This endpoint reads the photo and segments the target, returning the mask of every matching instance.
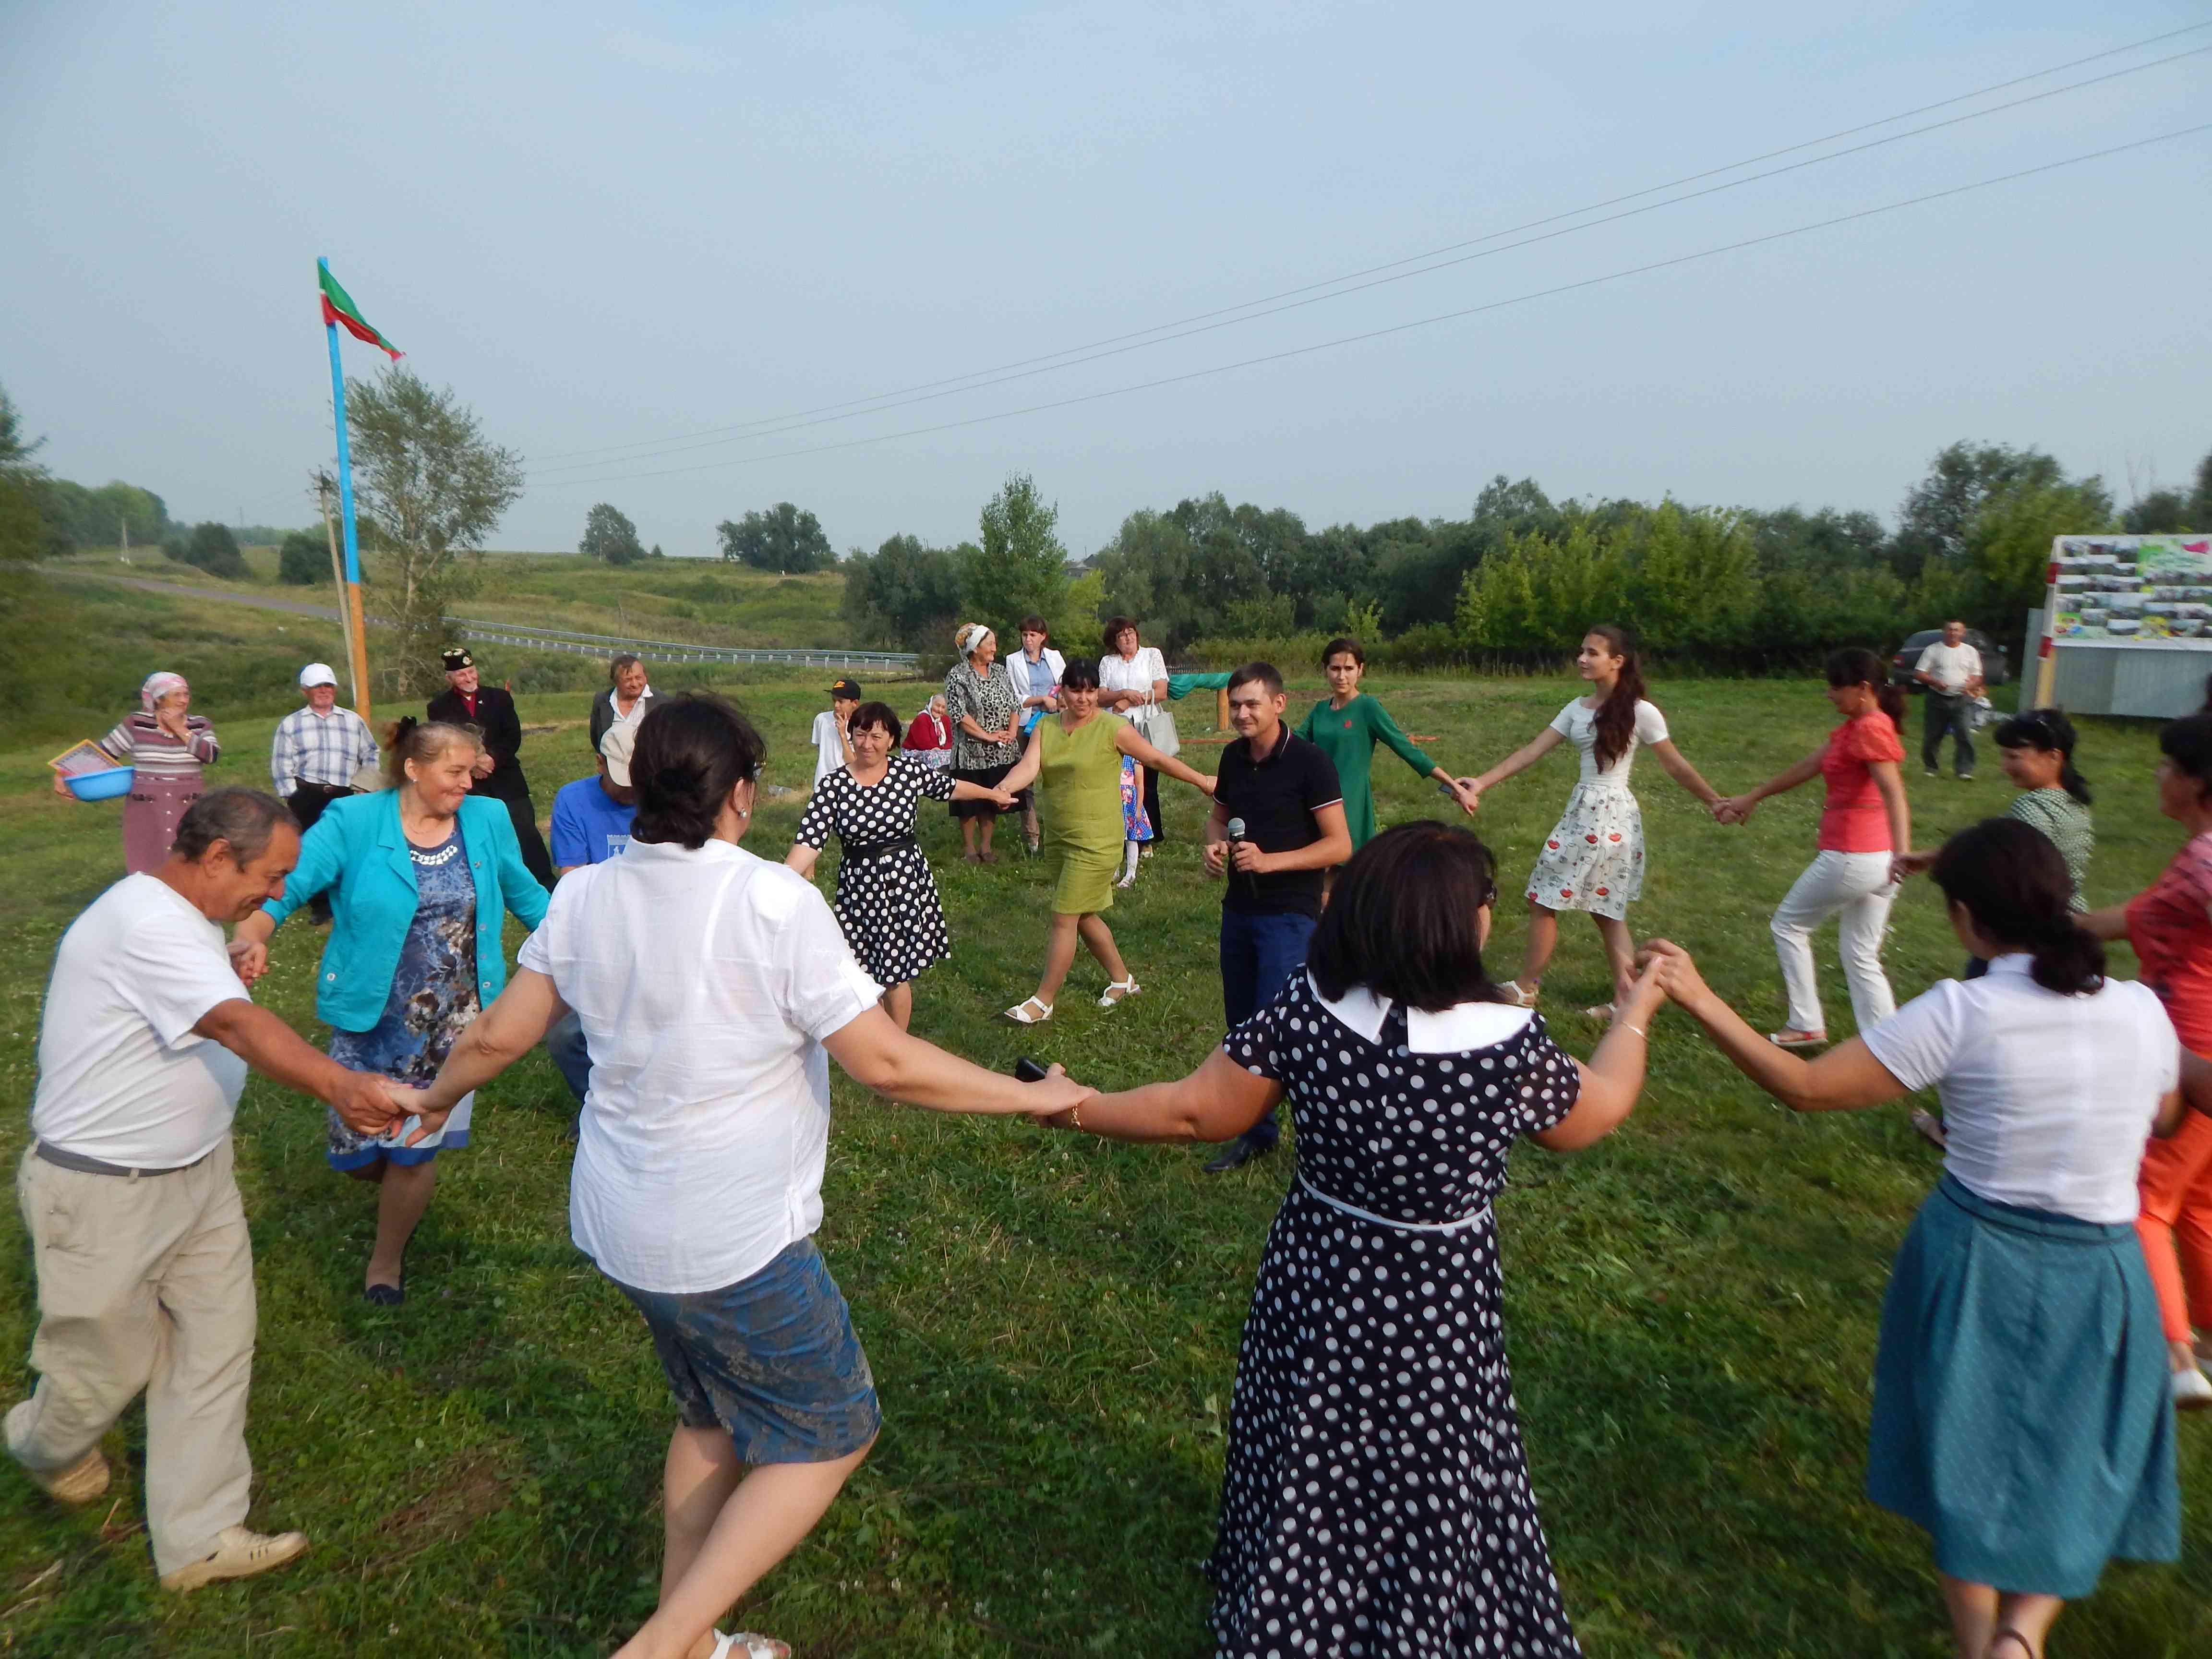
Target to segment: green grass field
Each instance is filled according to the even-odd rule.
[[[557,629],[744,647],[824,647],[856,644],[838,612],[844,578],[835,571],[787,577],[718,560],[666,559],[615,568],[574,554],[492,552],[483,556],[479,591],[453,606],[453,614]],[[129,568],[118,564],[115,550],[95,550],[52,562],[54,568],[118,574],[188,586],[335,605],[330,580],[306,588],[278,584],[276,549],[256,546],[243,550],[250,574],[246,580],[223,580],[163,557],[157,549],[134,550]],[[374,611],[377,560],[364,555],[369,609]]]
[[[258,1256],[261,1332],[252,1420],[257,1525],[308,1530],[313,1553],[285,1572],[172,1600],[157,1591],[140,1527],[143,1429],[135,1412],[107,1439],[119,1476],[109,1499],[69,1515],[0,1468],[0,1652],[58,1656],[581,1656],[607,1653],[652,1605],[659,1553],[658,1476],[672,1411],[641,1322],[566,1240],[566,1094],[541,1054],[483,1092],[474,1147],[448,1158],[397,1311],[359,1300],[373,1195],[325,1168],[320,1107],[258,1079],[238,1118],[239,1161]],[[886,1413],[882,1442],[813,1537],[749,1599],[744,1622],[791,1640],[801,1658],[1206,1653],[1204,1580],[1236,1348],[1256,1253],[1288,1172],[1282,1158],[1215,1179],[1190,1149],[1139,1148],[885,1106],[840,1080],[821,1242],[870,1352]],[[1892,1255],[1937,1164],[1898,1108],[1797,1119],[1743,1083],[1677,1014],[1653,1031],[1651,1080],[1637,1113],[1613,1138],[1571,1158],[1523,1147],[1500,1206],[1510,1350],[1534,1478],[1571,1614],[1593,1659],[1948,1655],[1938,1588],[1922,1536],[1861,1496],[1875,1317]],[[1051,1025],[1021,1033],[994,1017],[1032,987],[1046,933],[1048,865],[963,866],[944,815],[924,814],[956,951],[917,985],[916,1030],[990,1066],[1029,1051],[1109,1087],[1187,1070],[1218,1039],[1213,889],[1196,860],[1197,798],[1168,785],[1169,843],[1109,918],[1145,994],[1112,1013],[1091,1006],[1101,976],[1082,961]],[[1639,773],[1652,859],[1638,929],[1678,938],[1754,1022],[1782,1013],[1765,918],[1812,851],[1813,791],[1771,802],[1747,829],[1722,830],[1648,762]],[[21,1155],[43,979],[58,933],[119,870],[118,811],[45,793],[42,746],[0,754],[0,1159]],[[2057,1626],[2053,1653],[2087,1659],[2172,1659],[2212,1652],[2212,1524],[2193,1500],[2179,1565],[2118,1568]],[[1722,788],[1747,787],[1812,748],[1832,718],[1812,683],[1675,681],[1656,688],[1682,750]],[[1443,764],[1472,772],[1528,738],[1575,689],[1569,681],[1434,678],[1374,685]],[[2153,728],[2087,721],[2081,761],[2100,792],[2092,898],[2120,899],[2156,872],[2177,840],[2152,804]],[[1516,890],[1572,779],[1560,758],[1492,792],[1480,823]],[[1924,882],[1899,903],[1887,961],[1901,999],[1954,970],[1960,955]],[[582,696],[526,697],[526,763],[539,795],[586,769]],[[769,782],[804,788],[812,680],[737,684],[772,745]],[[1546,989],[1558,1036],[1585,1054],[1597,1034],[1571,1012],[1606,990],[1594,931],[1570,925]],[[23,1389],[34,1288],[13,1212],[0,1252],[0,1395]],[[2005,805],[1994,760],[1970,786],[1908,776],[1923,841]],[[301,918],[282,931],[263,999],[319,1041],[308,991],[319,939]],[[276,703],[215,712],[229,753],[216,778],[261,783]],[[1445,804],[1385,753],[1375,769],[1385,821],[1443,811]],[[796,792],[766,805],[747,845],[780,858],[800,805]],[[2183,1425],[2185,1490],[2212,1474],[2211,1424]],[[1850,1029],[1830,930],[1820,951],[1832,1032]],[[1501,974],[1517,963],[1522,922],[1509,903],[1493,948]]]

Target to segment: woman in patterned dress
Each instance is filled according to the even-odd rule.
[[[292,911],[327,890],[334,918],[318,975],[317,1015],[333,1028],[328,1052],[342,1064],[421,1086],[434,1079],[455,1040],[506,984],[501,927],[506,912],[535,928],[550,898],[525,864],[505,803],[470,793],[481,741],[471,729],[409,718],[388,727],[382,744],[387,788],[333,801],[306,836],[285,891],[239,925],[234,938],[247,951],[246,967],[265,965],[266,940]],[[410,1143],[404,1128],[378,1138],[359,1135],[331,1113],[326,1159],[334,1170],[379,1186],[377,1235],[364,1274],[364,1298],[386,1307],[404,1300],[406,1247],[433,1195],[436,1153],[469,1144],[471,1102],[464,1102],[437,1134]]]
[[[1309,969],[1183,1079],[1090,1098],[1045,1121],[1127,1141],[1226,1140],[1289,1100],[1298,1170],[1265,1244],[1237,1364],[1217,1541],[1208,1564],[1218,1659],[1314,1654],[1561,1658],[1579,1654],[1555,1577],[1526,1465],[1505,1352],[1493,1196],[1521,1137],[1560,1152],[1591,1145],[1627,1117],[1644,1081],[1645,1028],[1662,996],[1656,972],[1632,982],[1614,1025],[1585,1065],[1559,1049],[1534,1012],[1511,1004],[1485,973],[1476,930],[1492,893],[1491,854],[1467,830],[1425,820],[1384,831],[1346,862],[1314,937]]]
[[[1633,944],[1625,918],[1627,906],[1641,895],[1645,852],[1639,805],[1629,787],[1631,766],[1638,744],[1650,749],[1669,776],[1711,810],[1723,799],[1672,744],[1662,711],[1646,699],[1637,652],[1626,629],[1603,623],[1587,633],[1576,659],[1578,674],[1592,686],[1589,695],[1570,702],[1538,737],[1482,775],[1462,781],[1461,804],[1537,762],[1562,742],[1571,742],[1580,755],[1580,778],[1532,872],[1526,893],[1530,918],[1521,974],[1502,988],[1523,1006],[1534,1006],[1544,972],[1557,943],[1559,911],[1580,910],[1591,914],[1610,962],[1615,1001],[1583,1011],[1591,1017],[1607,1018],[1635,976]]]
[[[209,720],[188,714],[191,692],[182,676],[156,672],[141,685],[142,710],[118,723],[100,742],[118,763],[136,769],[122,818],[126,873],[135,874],[155,869],[166,860],[173,842],[176,825],[187,808],[204,793],[203,768],[218,759],[219,744]],[[57,792],[68,793],[57,776]]]
[[[1015,803],[1012,794],[959,780],[896,751],[898,718],[888,705],[873,701],[860,706],[848,720],[854,761],[825,776],[811,797],[784,864],[811,878],[821,850],[833,832],[840,838],[842,851],[833,908],[855,958],[884,990],[883,1006],[902,1032],[910,1026],[913,977],[950,953],[949,938],[930,866],[915,838],[915,815],[920,798],[950,801],[989,799],[1006,810]]]
[[[992,630],[981,623],[969,623],[960,629],[955,639],[962,659],[948,673],[944,688],[946,714],[953,728],[952,775],[978,787],[979,795],[953,802],[951,811],[962,823],[964,861],[996,864],[992,842],[999,809],[990,795],[1020,757],[1018,702],[1006,665],[997,661],[997,641]]]

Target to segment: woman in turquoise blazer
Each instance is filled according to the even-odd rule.
[[[334,920],[318,971],[316,1013],[334,1029],[328,1050],[340,1063],[416,1085],[432,1080],[457,1036],[504,987],[503,918],[508,912],[534,928],[550,897],[526,866],[505,803],[469,794],[479,744],[466,728],[405,719],[386,737],[386,772],[392,788],[333,801],[305,837],[283,898],[269,902],[236,930],[249,952],[265,952],[266,939],[293,910],[327,892]],[[383,1306],[404,1299],[404,1249],[432,1195],[436,1152],[468,1144],[468,1114],[462,1109],[418,1146],[403,1146],[404,1133],[365,1138],[330,1115],[328,1160],[335,1170],[380,1184],[378,1236],[365,1274],[364,1296]]]

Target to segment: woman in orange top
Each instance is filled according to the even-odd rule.
[[[2103,939],[2126,938],[2137,956],[2142,979],[2158,993],[2186,1051],[2212,1057],[2212,714],[2202,713],[2168,723],[2160,734],[2162,757],[2157,774],[2160,811],[2183,826],[2189,837],[2156,880],[2124,904],[2094,912],[2080,919],[2082,927]],[[2140,1211],[2136,1225],[2158,1297],[2170,1357],[2174,1403],[2185,1409],[2212,1406],[2212,1386],[2199,1365],[2212,1359],[2212,1338],[2193,1343],[2192,1324],[2212,1332],[2212,1117],[2191,1111],[2172,1137],[2148,1142],[2139,1177]]]
[[[1724,821],[1747,821],[1759,801],[1823,775],[1827,788],[1815,856],[1775,912],[1771,927],[1790,1003],[1785,1024],[1769,1039],[1784,1048],[1807,1048],[1827,1042],[1810,944],[1812,931],[1840,912],[1839,945],[1855,1018],[1862,1032],[1895,1012],[1896,1004],[1880,959],[1881,945],[1901,872],[1896,861],[1911,852],[1909,810],[1899,765],[1903,758],[1904,697],[1874,652],[1855,647],[1832,653],[1826,664],[1827,698],[1844,720],[1820,749],[1767,783],[1720,805],[1715,814]]]

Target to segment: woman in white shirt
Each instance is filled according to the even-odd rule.
[[[1662,712],[1645,697],[1635,645],[1625,629],[1601,623],[1587,633],[1576,659],[1578,674],[1592,687],[1588,696],[1571,701],[1536,738],[1486,773],[1462,782],[1476,794],[1531,766],[1563,742],[1571,743],[1580,756],[1579,779],[1530,876],[1526,893],[1530,918],[1521,974],[1502,988],[1523,1006],[1534,1006],[1558,936],[1558,913],[1563,909],[1586,911],[1593,917],[1610,963],[1614,1000],[1583,1012],[1608,1019],[1635,978],[1633,943],[1625,919],[1627,905],[1641,895],[1645,852],[1639,805],[1628,784],[1638,745],[1650,748],[1668,775],[1711,809],[1722,799],[1673,744]]]
[[[878,1002],[883,990],[854,962],[829,906],[802,876],[742,850],[765,746],[741,714],[717,697],[658,698],[639,726],[632,762],[639,807],[626,857],[571,872],[522,951],[515,980],[461,1038],[420,1103],[426,1133],[457,1101],[531,1050],[556,1018],[574,1009],[593,1059],[570,1191],[572,1237],[643,1314],[680,1410],[665,1474],[666,1551],[659,1609],[620,1653],[623,1659],[690,1652],[732,1602],[807,1534],[872,1443],[880,1419],[870,1374],[840,1293],[815,1247],[830,1112],[828,1057],[877,1092],[937,1109],[1001,1114],[1065,1109],[1085,1092],[1057,1073],[1030,1085],[981,1068],[900,1031]],[[716,1637],[714,1655],[773,1656],[787,1650],[761,1637]]]
[[[1667,994],[1693,1016],[1738,1068],[1795,1111],[1856,1109],[1937,1087],[1948,1130],[1944,1177],[1920,1210],[1897,1256],[1882,1315],[1869,1448],[1868,1495],[1930,1533],[1960,1656],[2035,1659],[2063,1601],[2091,1592],[2108,1558],[2172,1561],[2180,1547],[2173,1424],[2157,1301],[2134,1229],[2136,1170],[2148,1135],[2171,1133],[2180,1120],[2179,1041],[2159,1000],[2145,985],[2106,978],[2102,948],[2070,915],[2071,883],[2063,858],[2043,834],[2018,820],[1988,819],[1951,838],[1932,869],[1960,944],[1990,963],[1986,978],[1942,981],[1887,1019],[1812,1062],[1776,1048],[1705,985],[1686,952],[1655,940]]]
[[[1137,623],[1127,617],[1110,617],[1103,629],[1103,653],[1098,661],[1099,708],[1124,715],[1153,746],[1171,757],[1180,751],[1179,734],[1166,705],[1170,698],[1168,673],[1163,655],[1156,647],[1142,646]],[[1143,848],[1146,856],[1166,840],[1160,809],[1158,771],[1141,768],[1142,807],[1152,835]]]
[[[1024,742],[1046,714],[1058,710],[1058,687],[1066,669],[1063,655],[1048,646],[1049,627],[1043,618],[1033,614],[1024,617],[1019,625],[1020,649],[1007,659],[1006,667],[1020,712],[1020,732]],[[1033,856],[1040,851],[1040,826],[1032,790],[1024,790],[1019,796],[1026,849]]]

